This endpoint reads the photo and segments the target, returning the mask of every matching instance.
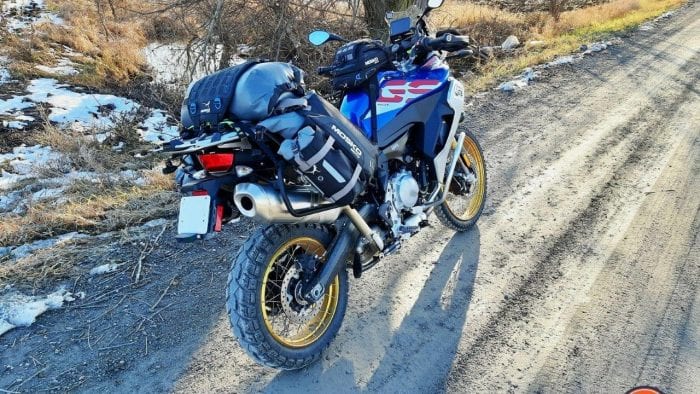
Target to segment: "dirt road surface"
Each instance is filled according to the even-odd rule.
[[[700,134],[700,5],[692,4],[650,31],[629,33],[620,45],[571,65],[551,68],[532,86],[511,96],[493,91],[470,104],[467,124],[480,137],[488,163],[490,196],[478,228],[458,235],[436,222],[402,250],[352,284],[350,304],[342,330],[321,362],[302,371],[280,372],[255,365],[234,342],[224,310],[224,287],[230,259],[251,231],[251,225],[238,224],[217,240],[194,245],[161,244],[145,261],[144,280],[134,287],[127,271],[100,278],[77,277],[72,286],[88,295],[65,308],[42,315],[32,328],[16,329],[0,338],[0,388],[12,392],[44,390],[94,392],[251,392],[351,392],[360,390],[390,392],[623,392],[637,385],[653,385],[667,392],[696,392],[700,384]],[[139,247],[124,245],[108,255],[137,260]]]

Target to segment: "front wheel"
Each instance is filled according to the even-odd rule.
[[[310,304],[300,297],[299,290],[307,275],[308,267],[314,265],[318,271],[331,237],[326,228],[312,225],[271,225],[253,234],[240,250],[233,264],[228,278],[227,307],[234,335],[247,353],[260,364],[279,369],[300,369],[318,360],[324,350],[328,347],[340,328],[347,307],[348,291],[348,275],[343,269],[326,291],[325,295],[316,304]]]
[[[466,137],[463,144],[463,148],[451,184],[447,186],[445,191],[447,195],[445,201],[437,207],[436,213],[441,222],[448,227],[458,231],[465,231],[471,228],[478,220],[484,208],[486,197],[487,184],[485,160],[481,148],[472,132],[466,131]],[[456,139],[448,157],[452,157],[457,144]]]

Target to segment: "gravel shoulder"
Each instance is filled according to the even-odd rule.
[[[700,280],[700,111],[700,6],[693,2],[652,31],[629,33],[620,44],[573,64],[547,69],[535,84],[510,96],[495,91],[475,99],[468,108],[467,124],[481,140],[488,166],[490,194],[485,213],[476,230],[456,235],[436,222],[406,245],[402,251],[351,283],[350,303],[343,328],[321,363],[297,372],[280,372],[256,366],[234,342],[224,310],[224,288],[229,262],[252,229],[250,224],[236,224],[220,237],[200,244],[180,245],[173,242],[170,227],[144,261],[144,280],[133,286],[130,265],[106,276],[73,278],[71,291],[86,291],[86,298],[45,314],[31,328],[18,328],[0,337],[0,388],[10,391],[147,392],[296,392],[300,391],[461,392],[623,392],[637,385],[654,385],[667,392],[692,392],[700,383],[698,284]],[[137,242],[111,246],[99,259],[138,260],[145,245]]]

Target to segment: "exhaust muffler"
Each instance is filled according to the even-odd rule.
[[[249,183],[242,183],[235,186],[234,201],[242,215],[267,223],[289,224],[302,223],[319,223],[326,224],[336,222],[342,211],[341,207],[302,217],[295,217],[289,213],[279,192],[270,185],[264,185]],[[293,209],[298,210],[312,208],[322,204],[325,200],[317,193],[310,190],[297,190],[286,192]]]

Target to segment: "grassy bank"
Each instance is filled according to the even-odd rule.
[[[538,46],[527,45],[515,52],[514,56],[505,57],[481,64],[476,69],[476,78],[468,82],[469,90],[473,93],[492,87],[500,80],[520,72],[523,68],[550,61],[557,56],[570,53],[578,49],[580,45],[600,39],[612,33],[628,30],[683,4],[685,0],[614,0],[606,4],[563,12],[557,20],[547,13],[514,13],[485,6],[481,6],[466,2],[448,2],[435,19],[441,25],[449,25],[458,27],[471,36],[481,45],[498,45],[508,35],[514,34],[524,43],[532,41],[542,41]]]

